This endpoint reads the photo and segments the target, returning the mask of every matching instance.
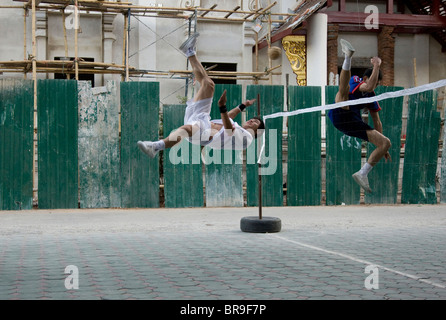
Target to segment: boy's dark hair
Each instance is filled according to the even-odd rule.
[[[364,73],[363,77],[367,76],[369,79],[372,74],[373,70],[373,68],[368,68]],[[379,71],[378,80],[381,81],[383,77],[383,72],[382,74],[381,68]]]
[[[252,118],[255,119],[256,119],[260,121],[260,124],[255,133],[255,138],[256,140],[258,136],[257,135],[257,131],[260,129],[265,129],[265,125],[263,121],[260,116],[256,116]]]

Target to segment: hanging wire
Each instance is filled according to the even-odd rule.
[[[183,54],[179,49],[168,42],[165,38],[180,29],[185,27],[188,23],[185,23],[166,34],[162,36],[161,36],[149,26],[142,21],[136,16],[132,15],[137,20],[155,34],[159,39],[157,39],[148,45],[129,56],[129,58],[146,49],[157,42],[157,41],[162,40],[168,44],[170,46],[180,53]]]

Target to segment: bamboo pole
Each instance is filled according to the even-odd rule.
[[[75,66],[75,79],[78,80],[79,80],[79,66],[78,47],[78,43],[79,15],[78,4],[78,0],[75,0],[75,16],[74,18],[75,22],[75,26],[74,30],[75,34],[75,44],[74,42],[75,50],[75,60],[74,58]]]
[[[27,43],[26,45],[27,39],[27,32],[26,28],[27,28],[26,18],[27,12],[27,8],[25,7],[23,7],[24,11],[24,22],[23,20],[24,26],[24,33],[23,37],[24,39],[24,59],[27,59]],[[24,80],[27,77],[26,72],[24,72]]]
[[[128,21],[126,17],[126,14],[124,14],[124,27],[123,38],[122,57],[122,65],[126,66],[126,56],[127,38],[127,27]],[[124,81],[125,79],[124,73],[121,78],[121,81]]]
[[[416,58],[413,59],[414,76],[414,85],[416,88],[417,84],[417,67]]]
[[[269,14],[268,17],[268,42],[267,40],[268,46],[268,51],[271,47],[271,14]],[[269,67],[271,70],[272,66],[272,60],[268,52],[267,54],[269,63]],[[272,85],[272,75],[270,75],[270,85]],[[271,1],[269,0],[269,5],[271,5]]]
[[[34,83],[34,108],[36,111],[37,107],[37,66],[36,62],[37,56],[36,58],[37,53],[36,40],[36,0],[31,0],[32,2],[32,70],[33,74],[32,76]]]
[[[129,50],[130,32],[130,26],[131,12],[129,8],[127,16],[128,23],[127,24],[127,34],[126,49],[125,47],[126,52],[126,56],[125,60],[126,60],[125,68],[125,72],[126,76],[125,77],[125,81],[129,81]]]

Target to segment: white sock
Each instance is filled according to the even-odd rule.
[[[343,64],[342,69],[348,71],[351,69],[351,60],[352,58],[346,55],[345,54],[345,58]]]
[[[153,144],[155,151],[164,150],[165,148],[165,144],[163,140],[160,140],[153,143]]]
[[[196,55],[196,53],[194,49],[195,48],[188,48],[187,53],[186,51],[186,56],[188,57]]]
[[[364,163],[366,164],[360,169],[359,173],[363,176],[367,176],[369,172],[370,172],[373,167],[368,163]]]

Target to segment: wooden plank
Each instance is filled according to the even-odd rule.
[[[361,169],[361,148],[362,140],[356,138],[347,136],[335,128],[329,118],[326,116],[326,205],[354,204],[359,204],[360,200],[360,187],[356,184],[352,178],[352,174]],[[326,86],[326,104],[330,104],[334,103],[336,94],[338,90],[338,86]]]
[[[383,159],[375,166],[368,176],[370,186],[373,191],[371,194],[366,193],[364,199],[365,203],[376,204],[380,203],[385,204],[393,204],[397,203],[398,185],[398,177],[400,161],[401,135],[402,125],[403,97],[384,100],[379,102],[382,109],[379,113],[380,118],[383,125],[383,134],[390,139],[392,146],[389,151],[392,161],[386,161]],[[375,91],[377,95],[387,92],[391,92],[405,89],[401,87],[389,87],[379,86]],[[371,143],[367,143],[367,159],[375,148]],[[373,121],[369,115],[369,125],[373,128]]]
[[[159,140],[159,82],[140,82],[121,82],[120,86],[121,116],[121,197],[121,207],[159,207],[159,154],[153,160],[141,152],[137,146],[137,141],[142,140]]]
[[[437,99],[437,94],[433,91],[429,91],[409,97],[409,108],[406,139],[401,202],[404,203],[412,203],[433,204],[437,203],[436,186],[436,173],[438,158],[438,142],[440,134],[441,122],[440,112],[436,111]]]
[[[288,119],[288,150],[287,191],[287,204],[291,206],[310,205],[321,205],[321,112],[313,112],[290,117]],[[310,87],[290,86],[288,90],[289,91],[290,111],[312,107],[321,105],[321,87]]]
[[[78,81],[79,115],[78,147],[79,159],[79,196],[81,208],[121,207],[120,181],[119,127],[119,106],[116,83],[110,80],[104,87],[91,88],[91,83],[87,81]]]
[[[38,118],[38,204],[39,208],[51,209],[56,208],[78,208],[78,101],[77,80],[38,80],[38,100],[37,104]]]
[[[185,138],[181,143],[170,149],[163,151],[164,192],[165,206],[170,208],[193,207],[202,207],[204,203],[203,186],[203,178],[201,156],[201,147],[190,143]],[[184,124],[184,117],[186,105],[163,105],[163,129],[164,137],[167,137],[171,131],[176,129]]]
[[[283,118],[279,118],[269,119],[265,122],[266,127],[265,134],[265,152],[262,161],[262,206],[283,206],[283,187],[282,164],[282,142]],[[260,94],[261,116],[283,111],[284,101],[284,87],[275,85],[249,85],[247,88],[246,99],[257,99],[257,95]],[[246,151],[247,165],[246,163],[247,186],[247,206],[258,206],[259,203],[258,198],[258,173],[257,154],[260,150],[263,141],[263,137],[257,139],[250,145]],[[256,105],[247,109],[247,120],[257,115],[257,110]]]
[[[33,84],[32,80],[4,79],[0,79],[0,187],[0,210],[9,210],[32,209],[33,185]]]
[[[203,151],[205,162],[205,177],[206,207],[227,206],[232,206],[234,207],[243,206],[243,176],[242,172],[243,168],[243,151],[239,150],[221,150],[205,147]],[[222,119],[218,107],[218,101],[224,90],[227,90],[227,108],[229,110],[239,105],[242,101],[242,89],[241,85],[224,84],[216,84],[213,102],[211,112],[211,119]],[[234,120],[241,125],[241,115],[239,114]]]

